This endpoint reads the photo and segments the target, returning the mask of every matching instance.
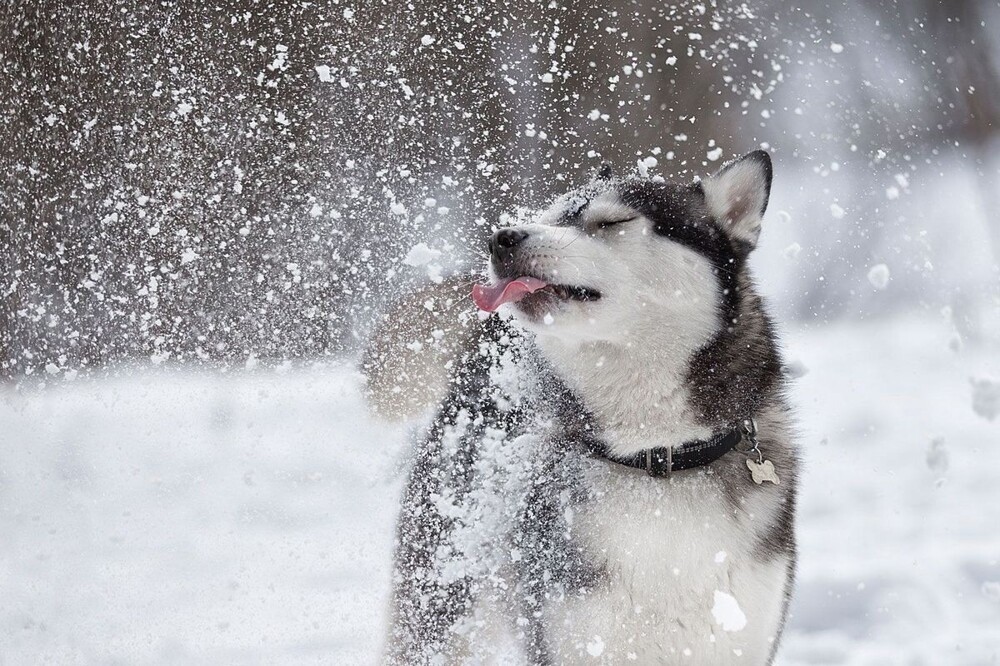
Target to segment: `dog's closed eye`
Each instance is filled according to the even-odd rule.
[[[618,219],[606,220],[599,222],[594,226],[599,229],[605,229],[610,227],[628,222],[633,221],[639,217],[637,216],[630,217]]]

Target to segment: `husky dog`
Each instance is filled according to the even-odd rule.
[[[747,261],[758,240],[773,172],[767,152],[755,151],[727,165],[710,178],[686,186],[636,178],[616,179],[604,168],[591,183],[561,197],[529,223],[497,230],[489,241],[491,284],[474,287],[475,305],[492,316],[464,313],[461,324],[440,328],[463,332],[465,345],[435,365],[451,369],[443,400],[425,436],[419,441],[399,517],[391,625],[384,658],[390,664],[507,663],[771,664],[784,623],[795,569],[794,511],[798,463],[774,328],[753,285]],[[434,288],[452,316],[461,296],[457,282]]]

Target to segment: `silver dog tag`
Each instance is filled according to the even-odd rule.
[[[753,481],[759,485],[766,481],[779,485],[780,481],[776,473],[773,463],[768,460],[764,460],[760,463],[747,459],[746,463],[752,475]]]

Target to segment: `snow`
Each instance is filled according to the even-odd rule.
[[[806,470],[801,482],[799,575],[788,631],[781,652],[781,664],[947,664],[954,666],[994,663],[1000,656],[1000,608],[981,594],[983,582],[1000,580],[1000,506],[995,475],[1000,463],[996,426],[971,414],[967,376],[1000,365],[995,340],[956,355],[948,348],[949,328],[935,320],[906,317],[868,324],[832,324],[819,331],[794,330],[786,338],[786,346],[806,361],[811,372],[797,381],[793,398],[802,425]],[[937,487],[938,473],[924,465],[923,452],[934,437],[944,437],[949,449],[948,483]]]
[[[658,164],[657,158],[652,156],[648,156],[645,158],[637,161],[637,168],[641,177],[646,178],[650,177],[649,170],[656,167]]]
[[[403,264],[413,267],[417,267],[427,264],[441,256],[441,251],[431,248],[423,241],[412,246],[403,260]]]
[[[350,367],[337,364],[278,371],[259,363],[254,370],[216,374],[138,368],[113,376],[80,374],[72,384],[45,373],[33,384],[0,388],[0,413],[4,458],[0,474],[0,557],[6,572],[0,579],[0,652],[8,663],[106,663],[375,664],[383,633],[394,518],[405,469],[407,432],[372,420],[362,402],[361,380]],[[966,344],[958,354],[947,348],[952,329],[937,316],[786,328],[784,347],[811,370],[793,383],[805,465],[801,481],[799,578],[778,666],[910,664],[982,665],[1000,659],[1000,552],[997,423],[974,413],[968,378],[1000,372],[996,343]],[[947,484],[934,484],[943,472],[924,459],[937,437],[948,443]],[[706,614],[718,606],[726,628],[740,624],[731,601],[715,596],[706,601]],[[733,599],[744,614],[750,603]]]
[[[330,67],[326,65],[318,65],[314,67],[320,81],[327,83],[334,82]]]
[[[402,434],[368,420],[358,396],[359,379],[345,367],[285,374],[261,371],[228,376],[147,371],[96,381],[80,377],[74,385],[0,394],[0,422],[4,423],[0,560],[5,563],[0,582],[0,650],[4,663],[315,663],[332,656],[335,663],[368,663],[377,645],[387,590],[395,496],[401,483]]]
[[[347,365],[293,367],[287,358],[330,358],[356,346],[381,305],[411,277],[439,283],[454,269],[481,268],[484,240],[499,211],[541,204],[607,160],[619,174],[692,179],[754,146],[773,151],[776,178],[760,244],[750,260],[779,321],[798,321],[785,340],[804,444],[800,577],[781,664],[997,664],[1000,611],[998,448],[1000,403],[997,187],[996,75],[988,65],[998,45],[995,15],[976,3],[923,3],[907,11],[849,2],[758,9],[696,2],[597,7],[575,16],[558,2],[521,11],[504,3],[474,3],[460,12],[444,3],[400,3],[388,21],[357,3],[287,3],[232,13],[194,2],[177,31],[171,3],[151,3],[140,15],[50,3],[12,19],[12,34],[30,36],[2,65],[14,104],[11,174],[0,204],[18,262],[1,275],[0,371],[0,470],[0,663],[372,663],[380,640],[393,516],[406,458],[406,432],[368,419],[359,379]],[[197,359],[226,373],[182,372],[172,365]],[[89,368],[147,362],[103,376]]]
[[[872,287],[878,290],[883,290],[888,286],[890,275],[889,267],[883,263],[874,265],[870,268],[867,274],[867,278]]]
[[[793,242],[784,249],[782,253],[784,257],[790,260],[794,260],[797,259],[801,252],[802,248],[800,244],[796,242]]]
[[[725,631],[730,632],[735,632],[743,630],[747,623],[747,618],[735,597],[725,592],[717,590],[714,593],[714,603],[711,611],[716,623]]]

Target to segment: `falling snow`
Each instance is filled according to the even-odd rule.
[[[799,579],[779,664],[996,663],[1000,602],[995,507],[1000,396],[1000,195],[997,3],[716,2],[492,3],[242,3],[231,11],[191,0],[140,4],[37,1],[0,10],[10,50],[1,61],[4,181],[0,203],[0,401],[5,460],[1,486],[14,511],[0,516],[12,575],[3,578],[3,655],[13,663],[140,662],[375,662],[400,475],[407,462],[407,433],[369,420],[351,364],[386,305],[418,285],[484,269],[485,239],[500,226],[522,220],[608,162],[619,176],[695,182],[746,151],[765,147],[774,158],[774,180],[758,246],[749,259],[781,333],[808,466],[803,479]],[[720,583],[704,610],[722,631],[737,632],[753,620],[750,601]],[[423,355],[443,344],[441,331],[407,341],[407,351]],[[581,645],[593,658],[608,654],[596,634]]]
[[[870,268],[867,274],[867,278],[872,287],[878,290],[885,290],[889,283],[890,275],[889,267],[885,264],[881,263],[875,265]]]
[[[441,256],[441,251],[430,248],[426,243],[421,242],[416,244],[411,248],[403,259],[403,263],[408,266],[413,266],[413,267],[425,265]]]
[[[802,248],[800,244],[795,241],[784,249],[782,253],[785,257],[791,260],[797,259],[801,252]]]

